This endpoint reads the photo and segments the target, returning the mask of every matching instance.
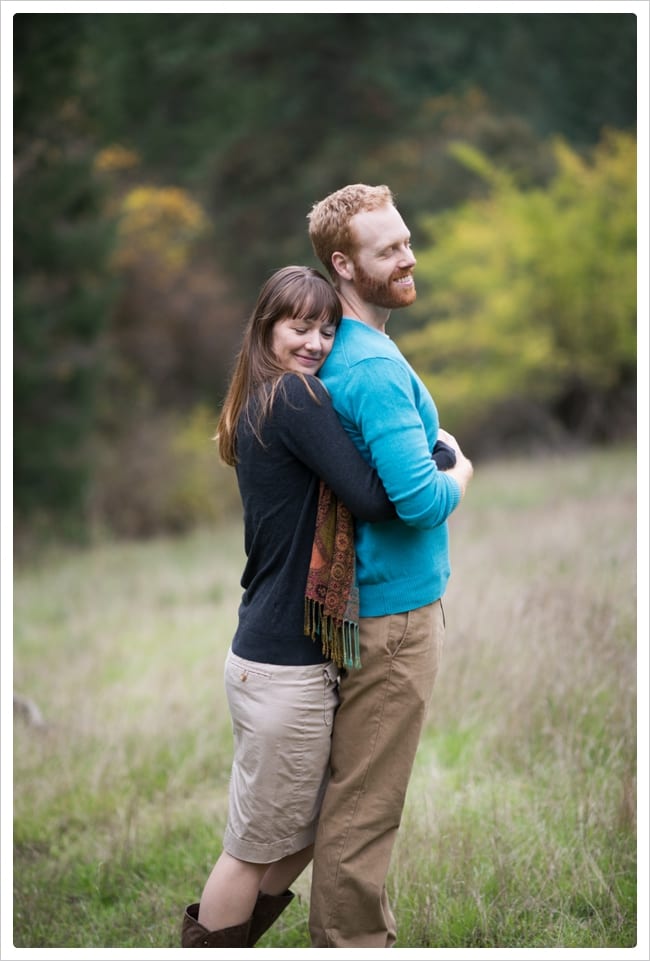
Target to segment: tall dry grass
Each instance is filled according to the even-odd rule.
[[[635,939],[636,717],[636,498],[634,453],[617,451],[490,465],[479,470],[465,502],[451,521],[453,575],[445,601],[448,628],[445,655],[407,804],[407,827],[400,835],[397,864],[406,861],[406,888],[417,844],[426,852],[425,891],[415,901],[413,943],[465,946],[581,946],[632,945]]]
[[[636,495],[634,450],[618,449],[479,466],[469,493],[451,522],[453,576],[444,602],[447,621],[446,650],[412,781],[389,880],[399,922],[399,944],[406,947],[627,947],[635,940],[636,656]],[[185,902],[196,898],[219,848],[226,810],[231,741],[220,671],[236,620],[243,555],[239,520],[180,539],[100,544],[84,552],[52,551],[14,572],[15,690],[37,703],[46,723],[41,729],[16,719],[14,734],[15,821],[14,934],[17,947],[168,947],[177,945],[180,913]],[[309,871],[296,884],[301,897],[262,943],[290,947],[309,945],[306,921]]]

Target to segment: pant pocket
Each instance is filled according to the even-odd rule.
[[[330,729],[332,726],[335,712],[339,702],[338,689],[339,691],[339,674],[338,669],[333,662],[328,662],[323,665],[323,716],[325,725]]]
[[[387,639],[387,646],[388,654],[392,657],[399,653],[400,649],[408,635],[410,611],[396,614],[388,615],[389,619]]]

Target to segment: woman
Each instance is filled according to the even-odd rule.
[[[221,459],[236,468],[244,512],[246,562],[237,629],[225,665],[225,684],[233,723],[234,753],[224,847],[204,887],[200,903],[188,906],[183,919],[182,947],[252,947],[294,897],[289,887],[310,861],[317,819],[327,776],[332,724],[338,700],[337,677],[341,666],[359,666],[354,663],[354,550],[350,514],[372,521],[388,520],[396,515],[378,479],[346,435],[316,374],[330,351],[341,316],[340,300],[331,284],[314,268],[291,266],[275,272],[263,287],[248,324],[219,420],[217,436]]]

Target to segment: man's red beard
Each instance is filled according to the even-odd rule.
[[[366,272],[358,263],[354,262],[355,276],[355,290],[362,300],[372,305],[388,309],[397,309],[408,306],[416,300],[416,292],[415,285],[404,288],[394,285],[393,281],[404,276],[410,275],[411,271],[396,273],[387,281],[379,281]]]

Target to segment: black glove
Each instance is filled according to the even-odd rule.
[[[455,466],[456,462],[456,457],[455,450],[444,442],[438,439],[433,449],[432,458],[436,463],[438,469],[443,471]]]

